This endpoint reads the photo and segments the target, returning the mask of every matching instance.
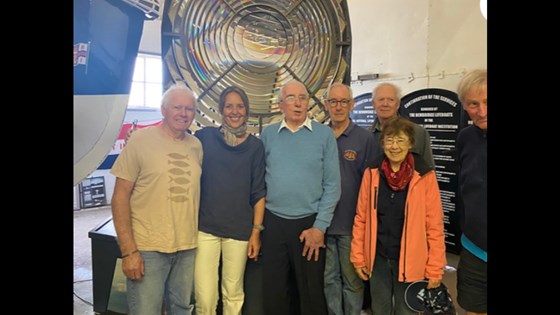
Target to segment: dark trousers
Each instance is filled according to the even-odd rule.
[[[299,236],[301,232],[313,226],[316,215],[312,215],[301,219],[285,219],[277,216],[266,210],[264,218],[265,229],[262,235],[262,258],[264,290],[264,314],[269,315],[327,315],[327,308],[324,293],[324,271],[326,252],[324,248],[320,250],[319,261],[308,261],[302,254],[304,244],[299,241]]]
[[[263,296],[265,286],[263,286],[262,254],[256,262],[248,258],[244,276],[244,288],[245,298],[242,310],[242,315],[261,315],[265,314]]]

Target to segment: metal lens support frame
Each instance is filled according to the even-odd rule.
[[[132,6],[141,10],[145,15],[146,19],[150,20],[157,19],[159,16],[160,7],[159,0],[122,0],[126,3]]]
[[[183,81],[193,89],[199,100],[199,109],[193,129],[205,126],[219,126],[221,120],[218,109],[219,94],[228,86],[238,86],[246,91],[250,100],[249,132],[260,133],[266,125],[280,120],[282,116],[278,104],[278,93],[281,86],[293,79],[298,79],[306,85],[311,97],[309,105],[309,117],[324,123],[329,117],[320,100],[332,82],[350,82],[350,51],[351,37],[346,0],[310,0],[300,1],[276,0],[266,1],[168,0],[164,7],[162,34],[162,54],[167,67],[164,80],[171,81]]]

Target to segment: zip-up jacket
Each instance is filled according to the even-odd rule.
[[[413,153],[415,170],[409,185],[405,206],[405,212],[403,232],[400,245],[399,268],[398,281],[403,282],[411,282],[426,279],[441,280],[446,262],[443,223],[443,212],[440,196],[440,192],[435,173],[420,156]],[[360,188],[353,228],[350,259],[355,268],[367,267],[368,275],[373,271],[377,237],[377,215],[381,165],[384,155],[370,163],[365,171]]]

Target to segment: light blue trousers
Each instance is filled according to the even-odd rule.
[[[144,261],[144,275],[140,280],[134,281],[127,279],[127,299],[130,315],[157,315],[161,314],[163,301],[165,300],[166,310],[168,315],[192,315],[194,308],[192,299],[194,284],[194,265],[196,249],[191,249],[168,254],[152,251],[142,251],[140,252]]]

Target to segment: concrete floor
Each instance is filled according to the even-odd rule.
[[[74,315],[87,315],[98,314],[93,311],[92,300],[93,302],[92,285],[91,239],[88,236],[88,232],[111,216],[111,209],[108,205],[104,207],[94,208],[74,211]],[[456,302],[456,269],[459,256],[447,253],[448,266],[443,279],[444,284],[446,285],[453,299],[459,315],[466,315],[465,311],[458,306]]]
[[[448,289],[449,292],[453,300],[453,302],[457,311],[458,315],[465,315],[466,311],[460,307],[457,303],[456,298],[457,294],[456,285],[456,269],[458,264],[459,256],[451,253],[447,253],[447,266],[444,274],[443,281],[442,281]]]
[[[94,208],[74,211],[74,315],[89,315],[96,314],[93,310],[92,301],[93,303],[92,274],[91,245],[91,241],[88,236],[88,232],[111,216],[111,208],[108,206],[104,207]]]

